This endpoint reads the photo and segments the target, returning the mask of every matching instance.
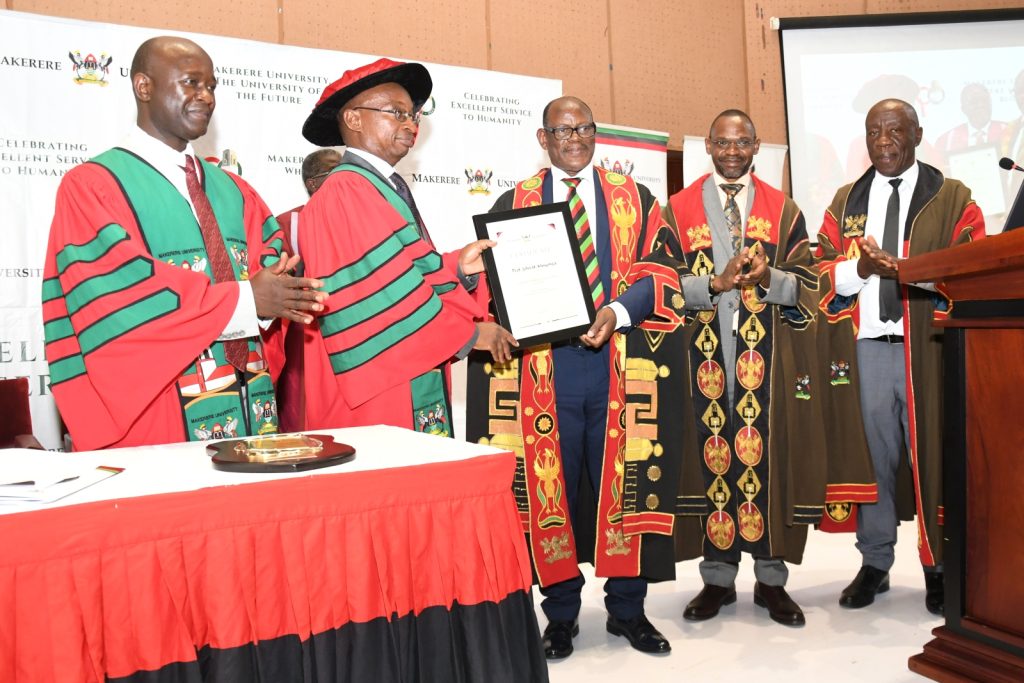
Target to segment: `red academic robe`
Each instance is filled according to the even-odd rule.
[[[67,325],[67,334],[48,335],[47,352],[55,398],[77,451],[183,441],[182,406],[175,386],[184,369],[191,364],[217,339],[233,314],[240,291],[236,282],[213,284],[205,273],[190,270],[155,259],[148,249],[133,211],[115,177],[101,165],[89,163],[74,168],[63,178],[57,194],[44,269],[43,312],[48,324]],[[279,256],[280,234],[267,206],[245,181],[228,173],[244,199],[243,220],[248,253],[262,256],[248,259],[249,276],[259,271],[265,258]],[[75,304],[75,289],[86,291],[101,278],[115,278],[141,263],[152,273],[126,288],[111,281],[109,289],[80,306]],[[90,330],[112,325],[124,327],[121,333],[98,345],[90,343]],[[60,272],[71,244],[95,251],[93,256],[76,260]],[[137,314],[124,315],[132,305]]]
[[[333,173],[302,211],[298,234],[308,276],[326,280],[329,296],[320,320],[306,328],[304,340],[306,429],[316,429],[378,424],[414,428],[411,380],[449,362],[474,334],[475,319],[481,319],[486,309],[461,286],[456,276],[458,253],[440,256],[422,239],[409,239],[410,224],[369,181],[351,170]],[[343,310],[351,311],[344,330],[324,336],[324,317]],[[443,266],[423,277],[415,262],[442,257]],[[398,299],[390,294],[401,279],[411,288]],[[418,317],[427,306],[437,312],[422,326]],[[346,364],[341,371],[332,364],[332,355]],[[478,287],[477,297],[487,297],[486,287]],[[378,256],[386,250],[390,255],[378,262]],[[332,278],[344,283],[334,287]]]

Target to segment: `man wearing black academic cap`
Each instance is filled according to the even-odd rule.
[[[507,331],[493,323],[479,322],[486,308],[470,294],[482,269],[481,252],[494,243],[479,240],[452,254],[437,254],[408,186],[394,167],[416,144],[422,105],[429,98],[433,81],[423,65],[382,59],[349,72],[327,87],[303,127],[304,138],[319,146],[347,146],[340,163],[304,209],[298,237],[306,257],[306,275],[321,274],[328,296],[322,316],[306,335],[304,346],[306,429],[387,424],[443,435],[452,435],[448,364],[474,349],[489,350],[497,361],[507,361],[515,341]]]

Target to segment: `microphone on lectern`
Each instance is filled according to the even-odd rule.
[[[1003,157],[998,162],[1000,167],[1005,170],[1015,170],[1019,171],[1024,172],[1024,168],[1016,164],[1014,161],[1007,157]]]

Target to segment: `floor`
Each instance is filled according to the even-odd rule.
[[[908,671],[907,660],[931,639],[931,630],[943,621],[924,610],[923,578],[916,552],[915,526],[904,524],[900,529],[896,564],[891,571],[891,590],[866,609],[851,610],[838,607],[838,596],[861,566],[852,535],[811,532],[803,565],[792,566],[787,589],[804,611],[808,622],[804,628],[785,627],[770,620],[765,609],[754,606],[752,596],[754,581],[751,562],[745,557],[737,580],[738,602],[724,608],[716,618],[703,622],[685,622],[681,616],[683,607],[702,588],[696,560],[677,565],[677,581],[651,585],[646,605],[647,616],[670,641],[674,649],[668,655],[646,655],[631,649],[625,639],[605,633],[602,582],[594,579],[590,565],[583,566],[587,582],[584,589],[579,636],[574,640],[575,654],[564,660],[549,663],[551,683],[648,683],[688,681],[754,681],[762,683],[822,680],[831,683],[919,683],[927,680]],[[547,622],[539,608],[539,595],[535,593],[539,623],[542,629]]]

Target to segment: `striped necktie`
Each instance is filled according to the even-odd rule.
[[[567,199],[578,239],[583,262],[590,288],[595,308],[599,308],[604,304],[605,296],[600,276],[597,256],[585,207],[577,190],[581,178],[566,178],[562,180],[569,188]]]
[[[211,204],[200,184],[194,160],[191,155],[187,155],[185,168],[186,185],[197,219],[206,249],[209,266],[215,283],[234,281],[235,275]],[[248,342],[243,339],[223,340],[223,348],[226,360],[238,370],[244,372],[248,361]]]
[[[727,198],[724,209],[727,224],[730,234],[733,254],[737,254],[742,246],[743,237],[741,227],[741,218],[737,203],[735,198],[739,191],[743,188],[743,184],[727,183],[719,185],[725,193]]]

